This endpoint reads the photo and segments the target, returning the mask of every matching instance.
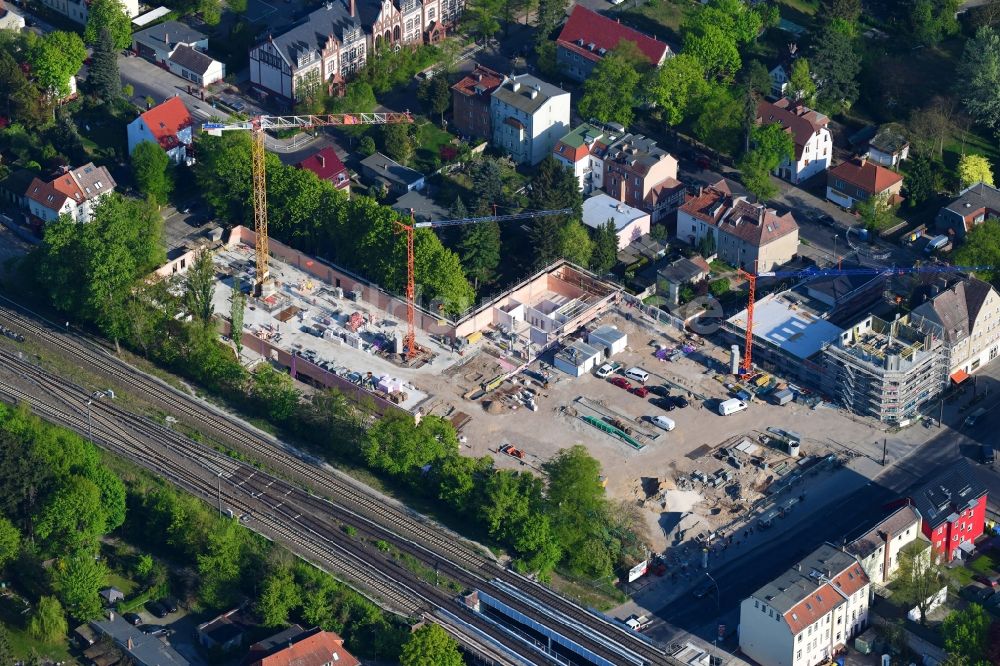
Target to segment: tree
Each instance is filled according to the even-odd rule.
[[[500,16],[502,3],[498,0],[475,0],[469,3],[468,11],[468,15],[477,32],[486,40],[490,39],[500,30],[500,24],[498,18]]]
[[[1000,221],[995,218],[988,218],[981,223],[975,226],[967,233],[965,240],[955,252],[955,264],[970,266],[1000,266]],[[977,271],[977,276],[984,280],[993,282],[995,286],[1000,286],[1000,271]]]
[[[771,180],[771,173],[772,169],[764,156],[759,151],[751,150],[740,160],[739,165],[743,183],[748,191],[760,201],[764,201],[772,197],[777,193],[777,189]]]
[[[810,104],[816,93],[816,86],[814,81],[810,72],[809,63],[806,58],[798,58],[792,64],[789,79],[789,87],[793,97],[798,100],[802,100],[805,104]]]
[[[572,229],[571,224],[581,218],[582,201],[577,179],[571,171],[565,168],[551,156],[547,156],[538,166],[530,187],[529,206],[534,210],[574,209],[572,215],[550,215],[536,219],[530,235],[535,253],[535,266],[541,268],[564,256],[567,249],[572,249],[577,259],[581,258],[575,250],[588,251],[586,258],[582,265],[586,266],[589,262],[589,239],[584,229]],[[578,231],[583,231],[582,238]],[[579,248],[572,247],[579,243]]]
[[[254,369],[250,391],[252,396],[271,420],[276,423],[283,423],[287,421],[294,415],[300,399],[300,393],[295,387],[289,375],[278,371],[268,364],[260,364]]]
[[[579,112],[585,119],[595,119],[603,123],[616,122],[626,126],[632,123],[637,86],[641,78],[634,61],[616,48],[602,58],[595,67],[584,83],[584,93],[579,103]]]
[[[565,17],[567,8],[567,0],[538,0],[538,8],[536,16],[536,29],[535,38],[536,48],[542,45],[551,44],[554,48],[554,44],[550,38],[552,33],[559,24],[561,24]]]
[[[384,418],[369,429],[361,445],[361,454],[369,466],[394,476],[401,476],[458,451],[458,439],[449,423],[438,417],[423,417],[419,425],[415,425],[411,416],[399,414]]]
[[[681,53],[669,59],[658,69],[654,72],[649,92],[651,100],[655,102],[665,122],[673,126],[680,124],[696,106],[698,101],[706,92],[708,87],[705,81],[705,71],[699,60],[689,54]]]
[[[965,659],[969,666],[985,665],[985,657],[991,619],[981,605],[974,603],[960,611],[954,611],[945,618],[941,627],[941,632],[944,638],[945,649],[949,654]]]
[[[377,149],[374,139],[369,135],[365,135],[359,139],[358,148],[359,153],[367,157],[375,153]]]
[[[189,312],[200,325],[207,326],[210,322],[214,311],[212,303],[215,289],[215,270],[211,251],[202,248],[195,256],[191,266],[184,277],[184,300]]]
[[[241,359],[242,349],[242,333],[245,313],[246,297],[242,290],[239,278],[235,277],[231,299],[231,309],[230,313],[231,329],[231,336],[236,352],[237,359]]]
[[[465,273],[473,279],[474,289],[478,290],[480,282],[489,282],[494,276],[495,272],[501,261],[501,233],[499,224],[494,221],[489,221],[466,226],[463,230],[459,248],[459,253]],[[462,199],[457,199],[460,204]]]
[[[942,586],[939,567],[932,562],[933,555],[929,552],[929,548],[918,541],[903,548],[898,558],[899,566],[895,576],[897,589],[901,599],[908,607],[914,606],[919,610],[921,624],[926,625],[926,614],[929,610],[931,598],[935,595]]]
[[[875,233],[891,227],[897,222],[896,212],[897,206],[893,205],[889,196],[885,193],[871,195],[867,200],[857,201],[853,210],[859,215],[865,228],[871,233]]]
[[[725,31],[717,25],[706,24],[696,32],[685,33],[684,40],[684,53],[689,54],[700,63],[708,74],[724,79],[728,79],[741,68],[741,59],[737,45]]]
[[[29,48],[28,58],[31,65],[31,70],[42,89],[51,93],[60,98],[68,96],[70,92],[70,78],[78,72],[87,56],[86,46],[76,33],[54,31],[34,40]]]
[[[142,141],[136,145],[131,159],[134,173],[138,188],[143,195],[153,200],[156,204],[161,205],[166,203],[174,187],[173,173],[171,169],[170,159],[165,150],[157,143],[150,141]]]
[[[20,548],[20,531],[5,517],[0,514],[0,571],[2,571],[4,566],[15,558],[19,552]]]
[[[601,225],[595,230],[593,242],[593,249],[590,266],[593,271],[602,275],[607,273],[617,263],[618,237],[613,218],[609,219],[605,224]]]
[[[372,112],[378,104],[371,84],[363,81],[352,81],[346,85],[343,97],[330,98],[330,113],[351,113]]]
[[[449,210],[449,217],[452,219],[463,219],[470,216],[469,215],[468,211],[461,197],[462,196],[456,196],[456,198]]]
[[[126,12],[122,3],[118,0],[94,0],[89,6],[87,23],[84,32],[84,41],[90,45],[96,45],[100,38],[101,31],[107,29],[111,36],[115,50],[121,50],[127,48],[131,45],[131,20]]]
[[[476,215],[486,215],[491,214],[493,205],[503,203],[503,174],[501,164],[495,159],[484,156],[475,161],[470,170],[470,178],[476,204],[474,211]]]
[[[817,101],[826,108],[836,110],[850,106],[858,98],[858,87],[857,77],[861,69],[861,57],[854,38],[828,26],[818,37],[814,45],[811,66],[817,86]]]
[[[11,664],[15,662],[15,657],[11,643],[9,633],[5,625],[0,621],[0,664]]]
[[[946,37],[956,34],[959,29],[956,14],[962,0],[915,0],[910,7],[909,20],[911,33],[920,42],[925,45],[932,45],[936,44]]]
[[[1000,137],[1000,33],[987,26],[982,26],[977,31],[974,38],[966,42],[962,58],[957,69],[959,88],[963,93],[962,101],[975,121],[984,126],[993,129]]]
[[[932,162],[930,158],[923,154],[917,154],[907,161],[904,188],[908,205],[912,207],[928,200],[935,194],[936,188]]]
[[[440,72],[431,78],[422,82],[420,90],[422,99],[428,106],[431,112],[439,116],[442,123],[444,114],[451,104],[451,91],[446,77],[444,73]]]
[[[413,147],[409,131],[409,126],[405,124],[388,124],[383,126],[381,132],[383,150],[387,156],[399,162],[404,163],[409,160],[413,152]]]
[[[199,12],[204,22],[208,25],[213,26],[218,25],[221,19],[222,9],[221,0],[199,0]]]
[[[439,625],[435,623],[427,623],[414,632],[403,646],[400,662],[401,666],[463,666],[464,663],[456,641]]]
[[[93,47],[91,63],[87,78],[87,85],[90,92],[96,99],[106,102],[116,101],[122,95],[122,87],[117,57],[118,53],[115,48],[111,34],[107,28],[102,28],[97,41]]]
[[[958,166],[958,174],[963,187],[979,183],[984,183],[992,187],[994,182],[991,164],[985,156],[976,154],[966,154],[961,157]]]
[[[571,219],[560,227],[558,236],[559,246],[559,256],[581,267],[586,267],[590,264],[593,248],[591,238],[583,224],[577,219]]]
[[[99,537],[105,533],[107,521],[107,514],[101,502],[101,491],[95,483],[81,476],[73,475],[63,483],[43,506],[35,520],[35,534],[49,545],[52,552],[60,552],[74,548],[95,545]]]
[[[101,599],[98,591],[105,585],[108,573],[107,569],[103,563],[95,559],[93,552],[89,550],[79,550],[69,557],[60,559],[57,563],[52,578],[53,589],[71,616],[79,620],[86,620],[99,616],[101,611]]]
[[[856,24],[860,17],[862,9],[861,0],[824,0],[822,3],[822,10],[820,14],[831,21],[837,19],[844,21],[850,24]]]
[[[742,143],[745,98],[735,94],[731,87],[716,83],[709,86],[707,94],[699,101],[697,115],[692,128],[695,135],[698,139],[725,154],[736,154]]]
[[[943,146],[954,130],[955,124],[953,120],[955,113],[954,106],[949,101],[939,97],[934,99],[930,104],[922,109],[913,111],[908,124],[909,136],[916,151],[929,155],[936,153],[937,159],[941,159],[943,152]]]
[[[768,69],[760,60],[752,59],[746,66],[742,75],[744,82],[758,95],[769,95],[772,88],[772,80]]]
[[[297,585],[289,568],[281,566],[264,580],[262,592],[257,604],[257,610],[265,627],[283,627],[287,625],[290,612],[295,608],[301,605],[301,591]]]
[[[226,4],[230,11],[235,12],[233,13],[241,14],[245,12],[247,8],[247,0],[227,0]]]
[[[64,639],[68,632],[68,624],[62,606],[55,597],[44,596],[39,599],[37,607],[29,623],[29,632],[32,637],[41,642],[53,644]]]
[[[154,566],[154,561],[151,555],[144,553],[137,557],[133,570],[136,577],[144,581],[149,577],[153,570]]]
[[[29,78],[13,55],[5,51],[0,51],[0,90],[6,91],[0,98],[0,107],[6,116],[13,121],[23,124],[31,130],[52,121],[52,113],[47,107],[46,97]]]

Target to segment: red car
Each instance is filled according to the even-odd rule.
[[[650,394],[650,390],[643,386],[638,386],[631,390],[633,394],[641,398],[645,398],[646,396]]]
[[[621,377],[614,377],[609,379],[610,383],[620,388],[627,390],[631,390],[632,388],[631,384],[625,379]]]

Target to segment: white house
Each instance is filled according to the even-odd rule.
[[[90,3],[86,0],[41,0],[43,5],[81,24],[86,25],[89,15],[88,8]],[[119,1],[129,18],[135,18],[139,13],[139,4],[138,0],[119,0]]]
[[[582,208],[582,222],[591,229],[596,229],[606,224],[609,220],[613,221],[618,239],[618,250],[622,249],[644,235],[650,233],[650,214],[644,211],[626,204],[604,193],[598,193],[584,201]]]
[[[591,371],[602,360],[602,351],[591,346],[581,341],[576,341],[557,352],[554,358],[554,367],[574,377],[579,377]]]
[[[889,582],[898,568],[900,552],[907,546],[919,539],[924,539],[928,547],[930,545],[922,535],[921,526],[921,515],[913,505],[907,504],[893,511],[893,512],[846,545],[846,550],[858,558],[873,584],[884,585]]]
[[[176,75],[201,87],[206,87],[225,78],[225,64],[214,59],[203,52],[186,45],[179,45],[170,56],[167,62],[169,70]]]
[[[553,157],[563,165],[572,170],[579,183],[579,187],[584,194],[603,188],[603,176],[604,166],[603,159],[604,151],[624,133],[623,128],[607,126],[602,127],[588,123],[583,123],[559,139],[553,150]]]
[[[180,97],[172,97],[141,115],[127,126],[129,156],[133,154],[136,146],[143,141],[157,142],[176,164],[193,163],[193,158],[189,157],[188,152],[193,140],[192,131],[194,121]]]
[[[775,172],[777,176],[796,184],[824,171],[829,167],[832,156],[832,137],[828,127],[829,120],[826,116],[804,106],[800,103],[783,97],[775,102],[761,101],[758,105],[756,122],[761,125],[779,124],[792,135],[794,146],[794,155],[792,160],[785,159]]]
[[[36,221],[44,224],[56,221],[60,215],[67,214],[76,222],[86,223],[90,221],[94,206],[105,196],[115,190],[116,184],[106,168],[95,166],[92,162],[75,169],[64,169],[57,177],[47,182],[34,178],[25,193],[31,215]]]
[[[770,666],[813,666],[831,660],[834,652],[863,631],[867,625],[871,596],[871,582],[856,556],[825,543],[790,569],[743,601],[740,608],[739,645],[743,653],[758,663]]]
[[[491,99],[491,112],[493,131],[493,145],[510,154],[517,163],[536,165],[549,155],[558,141],[566,134],[570,120],[570,93],[528,74],[524,74],[507,78],[502,85],[493,92]]]
[[[868,158],[872,161],[887,167],[897,167],[901,161],[905,160],[909,157],[910,144],[906,137],[906,129],[898,123],[889,123],[878,128],[876,133],[869,142]]]

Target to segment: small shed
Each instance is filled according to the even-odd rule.
[[[125,599],[125,595],[121,591],[114,587],[103,588],[99,593],[100,595],[105,601],[109,605],[113,604],[119,601],[123,601]]]
[[[554,367],[574,377],[579,377],[593,369],[601,360],[602,352],[581,341],[577,341],[565,347],[556,354],[554,361]]]
[[[74,629],[74,637],[81,648],[85,649],[95,644],[97,640],[97,637],[93,629],[87,624],[82,624]]]
[[[603,351],[605,358],[609,358],[618,353],[624,350],[627,344],[627,334],[621,331],[612,325],[602,325],[597,328],[588,334],[587,343],[590,346]]]

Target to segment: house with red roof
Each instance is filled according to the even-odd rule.
[[[85,223],[90,221],[94,207],[100,199],[114,191],[116,184],[106,168],[95,166],[92,162],[75,169],[63,168],[53,179],[46,181],[34,177],[25,193],[32,222],[37,226],[56,221],[63,214],[69,215],[75,222]]]
[[[672,52],[667,44],[584,7],[580,5],[575,5],[557,40],[556,58],[558,66],[565,75],[578,81],[585,80],[599,61],[623,41],[632,42],[654,67],[659,67]]]
[[[304,169],[312,172],[321,180],[328,181],[340,190],[349,193],[350,181],[350,176],[347,169],[332,147],[327,146],[294,165],[300,169]]]
[[[828,128],[829,118],[791,99],[783,98],[773,102],[762,100],[758,105],[756,122],[761,125],[779,124],[792,136],[794,147],[794,155],[792,159],[785,159],[775,171],[775,175],[796,184],[824,171],[830,166],[832,155],[832,136]]]
[[[875,196],[885,196],[893,205],[902,202],[900,194],[903,182],[903,175],[866,158],[862,158],[844,162],[829,170],[827,176],[827,199],[849,209],[854,207],[856,203],[867,200]]]
[[[127,126],[129,156],[133,154],[136,146],[143,141],[149,141],[157,143],[165,150],[175,164],[193,164],[193,158],[189,153],[193,140],[193,118],[181,99],[175,96],[156,106],[142,114]]]
[[[249,653],[242,663],[246,666],[342,666],[360,666],[360,661],[344,648],[344,640],[336,633],[315,628],[306,630],[296,624],[291,627],[251,646]]]
[[[494,91],[502,85],[504,78],[502,74],[476,63],[472,72],[451,87],[452,92],[453,112],[452,129],[463,136],[485,139],[492,138],[492,121],[490,107],[490,100]]]

